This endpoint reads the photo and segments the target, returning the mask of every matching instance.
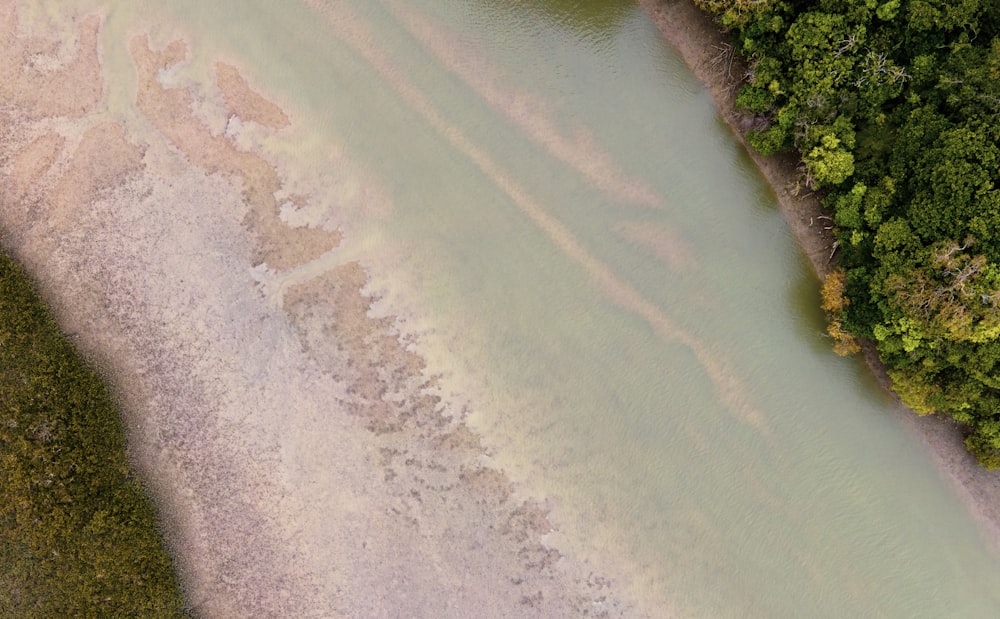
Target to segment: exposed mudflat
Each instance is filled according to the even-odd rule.
[[[296,117],[254,89],[231,59],[218,59],[210,95],[164,76],[198,50],[180,37],[161,47],[140,31],[126,41],[136,84],[133,119],[117,119],[106,104],[110,76],[103,68],[99,44],[103,15],[77,15],[75,33],[44,24],[20,25],[18,2],[0,1],[0,61],[6,83],[0,93],[0,240],[28,267],[68,333],[111,380],[124,408],[132,457],[157,500],[190,606],[204,617],[372,617],[635,616],[647,613],[626,600],[613,567],[589,565],[546,541],[554,526],[544,499],[521,496],[516,481],[492,466],[479,438],[464,422],[468,410],[447,400],[396,317],[373,311],[364,267],[335,255],[343,234],[337,222],[310,220],[310,207],[317,198],[283,176],[290,165],[254,146],[242,133],[287,130]],[[382,214],[390,208],[377,188],[356,193],[342,207]],[[621,187],[613,169],[580,161],[609,190],[647,199],[641,187]],[[683,250],[657,238],[649,239],[670,261],[686,261]],[[335,157],[338,173],[367,181],[342,154]],[[227,118],[223,132],[205,118]],[[556,142],[555,154],[576,152]]]

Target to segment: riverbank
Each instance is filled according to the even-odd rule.
[[[796,155],[761,156],[746,144],[746,132],[750,128],[749,119],[735,109],[735,99],[745,67],[734,53],[732,45],[716,23],[689,0],[639,0],[640,6],[648,13],[665,40],[675,47],[698,78],[702,81],[714,100],[718,111],[773,189],[781,212],[819,279],[823,278],[834,264],[834,241],[828,217],[815,194],[800,187],[800,161]],[[994,546],[1000,551],[1000,472],[984,470],[966,450],[959,424],[941,416],[919,416],[901,404],[893,394],[896,403],[892,410],[907,430],[917,435],[928,450],[943,476],[953,483],[957,492]],[[863,347],[864,360],[882,388],[891,393],[891,382],[878,358],[873,345],[866,343]]]

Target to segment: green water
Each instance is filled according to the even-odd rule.
[[[630,592],[691,617],[995,617],[1000,611],[1000,564],[951,487],[942,481],[918,440],[908,435],[860,363],[830,353],[812,275],[776,209],[774,197],[716,115],[709,97],[639,9],[626,2],[439,0],[423,2],[207,2],[182,1],[129,4],[110,9],[105,34],[107,67],[126,75],[131,69],[119,42],[132,27],[150,27],[161,41],[175,31],[191,35],[196,55],[180,75],[202,80],[216,55],[240,60],[254,82],[293,110],[302,133],[269,146],[322,180],[331,221],[346,222],[340,257],[364,262],[387,310],[407,315],[429,360],[455,398],[466,399],[495,461],[528,493],[547,497],[560,526],[553,543],[594,559],[620,562],[633,570]],[[325,154],[334,146],[351,158],[388,197],[392,209],[377,214],[356,207]],[[129,89],[111,92],[112,112],[128,119]]]

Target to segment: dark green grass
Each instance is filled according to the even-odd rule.
[[[62,334],[23,270],[0,251],[0,617],[184,617],[186,611],[173,566],[158,529],[155,510],[128,466],[120,417],[101,378],[77,354]]]

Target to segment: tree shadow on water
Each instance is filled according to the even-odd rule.
[[[796,336],[808,345],[811,351],[818,353],[834,355],[833,348],[833,342],[826,333],[827,321],[824,313],[820,306],[820,285],[813,273],[808,268],[801,268],[794,281],[789,284],[788,289],[787,300]]]
[[[787,302],[791,313],[794,317],[793,326],[797,338],[805,343],[814,354],[828,356],[831,360],[838,359],[833,349],[834,341],[826,334],[827,320],[824,312],[820,306],[820,285],[815,276],[808,268],[803,268],[788,288]],[[854,384],[867,397],[880,406],[889,406],[895,402],[893,395],[881,386],[871,368],[867,364],[863,355],[859,353],[843,359],[851,368],[850,372]]]
[[[496,11],[506,13],[512,16],[523,17],[530,14],[541,18],[562,28],[573,32],[582,38],[593,41],[602,41],[611,38],[621,27],[629,13],[635,9],[634,3],[623,0],[512,0],[493,6]]]

